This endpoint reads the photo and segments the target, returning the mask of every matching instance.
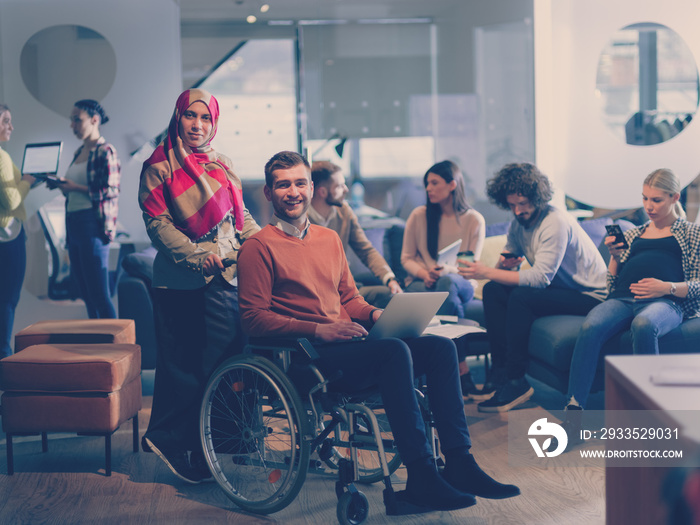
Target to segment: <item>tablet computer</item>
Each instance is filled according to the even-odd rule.
[[[460,251],[460,248],[462,243],[462,239],[458,239],[458,240],[445,247],[438,252],[437,262],[438,266],[443,266],[447,265],[452,266],[456,266],[457,262],[457,256]]]
[[[29,174],[34,176],[41,175],[51,175],[55,176],[57,174],[62,146],[62,142],[58,141],[57,142],[35,143],[26,144],[22,165],[22,174]]]

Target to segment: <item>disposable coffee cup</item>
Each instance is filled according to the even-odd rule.
[[[465,267],[467,262],[474,262],[474,253],[471,251],[462,251],[457,254],[457,265],[461,267]]]

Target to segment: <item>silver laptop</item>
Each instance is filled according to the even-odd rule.
[[[406,339],[420,336],[443,303],[448,296],[448,292],[422,292],[418,293],[403,293],[393,295],[389,303],[380,317],[368,333],[367,339],[378,339],[392,337]]]
[[[35,143],[31,143],[26,145],[23,158],[22,169],[21,173],[26,174],[44,176],[55,176],[58,171],[60,156],[62,148],[62,142],[56,141],[57,142]]]

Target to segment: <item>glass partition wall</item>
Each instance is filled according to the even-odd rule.
[[[502,11],[489,5],[443,0],[421,10],[406,10],[391,2],[393,9],[376,10],[383,2],[367,4],[366,15],[357,1],[356,10],[346,16],[285,20],[259,20],[254,24],[213,22],[182,25],[184,85],[198,85],[211,91],[220,99],[222,110],[215,147],[232,157],[237,172],[245,182],[247,201],[263,222],[270,210],[260,190],[265,160],[282,148],[303,151],[313,160],[330,160],[342,167],[349,183],[362,182],[365,205],[405,219],[413,208],[426,202],[421,177],[433,163],[446,159],[454,160],[465,172],[469,200],[492,221],[504,218],[485,201],[485,182],[506,161],[534,161],[534,111],[532,7],[522,2],[505,2],[519,8]],[[208,39],[223,57],[217,62],[211,54],[201,54]],[[221,53],[228,43],[228,54]]]
[[[382,20],[300,23],[299,38],[301,53],[301,94],[305,117],[302,129],[305,147],[313,159],[327,159],[342,166],[349,184],[361,182],[365,188],[364,196],[370,206],[395,214],[400,200],[392,189],[400,181],[419,179],[435,159],[436,138],[439,132],[434,103],[437,90],[436,73],[436,27],[429,18],[397,21]],[[362,196],[354,195],[355,205]]]

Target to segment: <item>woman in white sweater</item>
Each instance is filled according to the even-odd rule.
[[[409,217],[405,229],[401,257],[401,262],[408,274],[406,281],[406,292],[445,291],[450,293],[437,314],[454,315],[461,319],[465,317],[465,305],[473,299],[475,283],[462,277],[453,266],[439,266],[437,262],[439,250],[461,239],[460,252],[471,252],[476,260],[480,257],[485,237],[485,222],[483,216],[467,204],[463,174],[455,163],[445,160],[432,166],[423,177],[427,200],[426,205],[416,208]],[[478,391],[474,384],[465,361],[460,359],[460,369],[462,390],[465,397]]]

